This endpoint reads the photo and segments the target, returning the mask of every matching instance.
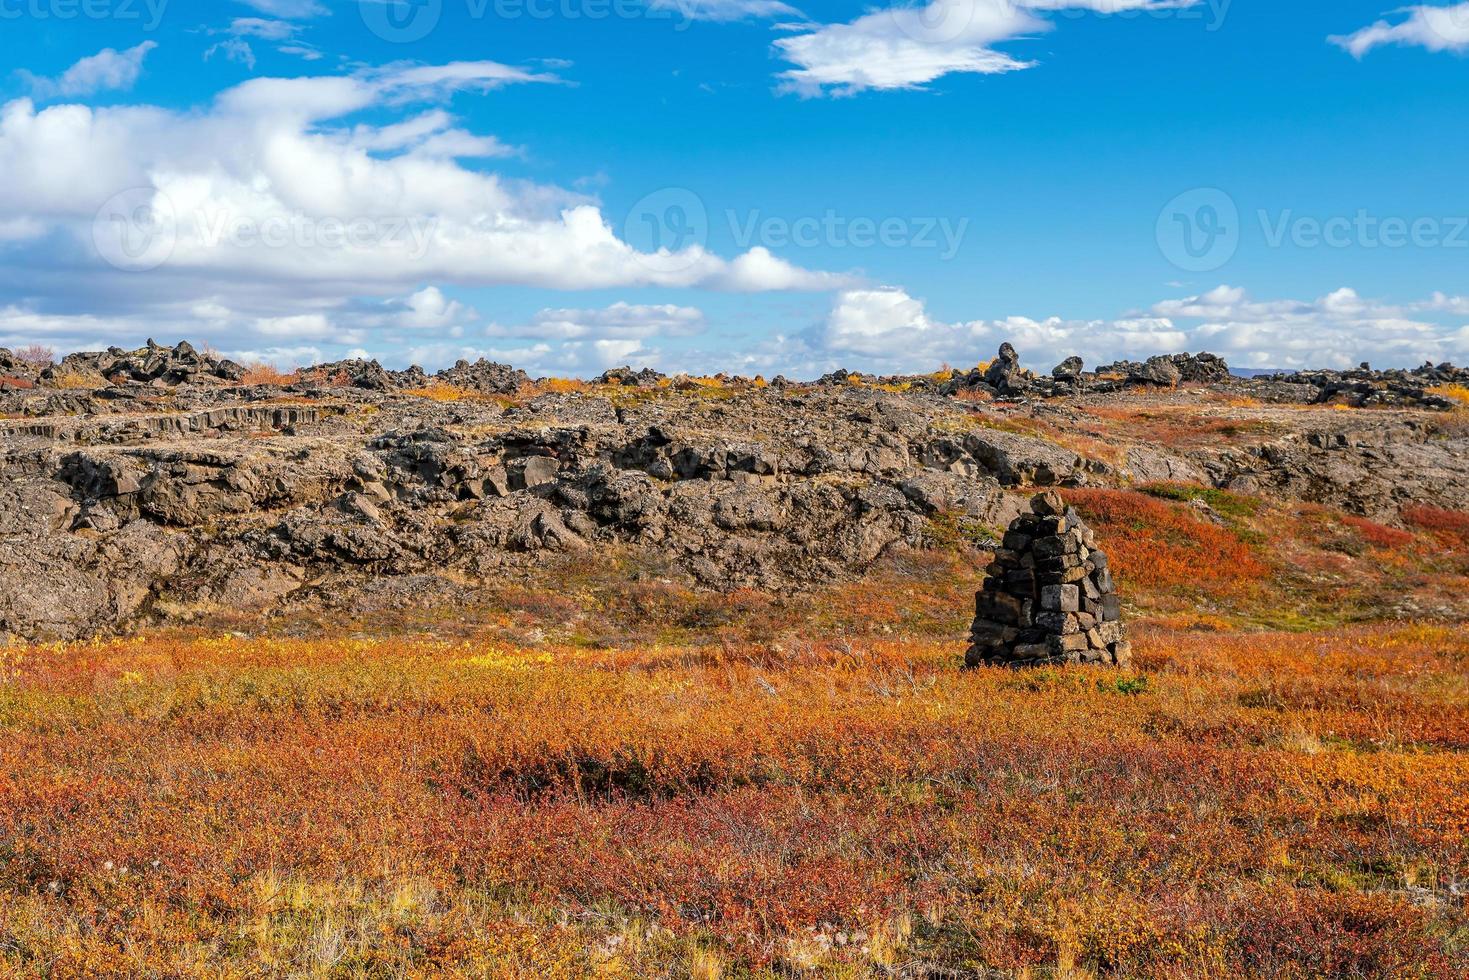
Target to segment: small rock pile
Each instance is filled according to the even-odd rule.
[[[1024,667],[1082,663],[1130,666],[1131,648],[1122,622],[1120,604],[1105,554],[1097,548],[1094,534],[1054,489],[1033,498],[1030,512],[1012,521],[976,601],[976,614],[965,665]]]

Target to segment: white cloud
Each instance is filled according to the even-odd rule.
[[[252,71],[256,65],[256,57],[250,43],[238,38],[231,38],[213,44],[203,52],[203,60],[208,61],[213,59],[216,54],[222,55],[225,60],[242,64]]]
[[[1446,6],[1417,5],[1403,8],[1396,12],[1407,16],[1395,23],[1382,19],[1349,35],[1332,36],[1327,39],[1359,59],[1375,48],[1386,45],[1417,46],[1433,52],[1449,51],[1459,53],[1469,52],[1469,2]]]
[[[512,364],[533,375],[589,377],[615,366],[654,367],[664,363],[668,354],[653,341],[668,338],[682,338],[697,335],[705,330],[705,316],[698,308],[668,304],[641,305],[618,302],[599,309],[543,309],[522,324],[489,324],[483,332],[489,343],[409,343],[405,357],[431,370],[448,365],[461,358],[472,360],[480,357]]]
[[[618,302],[601,309],[543,309],[527,323],[510,327],[491,325],[486,331],[487,335],[497,337],[515,337],[540,340],[581,340],[589,338],[604,340],[644,340],[656,337],[677,337],[690,336],[703,332],[705,321],[702,311],[697,308],[667,304],[661,305],[638,305]]]
[[[1351,288],[1342,288],[1312,301],[1283,300],[1260,302],[1251,300],[1243,290],[1221,287],[1205,295],[1155,304],[1154,313],[1203,320],[1189,331],[1194,347],[1205,347],[1245,367],[1350,367],[1364,360],[1380,364],[1404,365],[1460,359],[1469,351],[1462,332],[1434,322],[1409,317],[1410,310],[1446,309],[1449,302],[1441,293],[1428,302],[1399,306],[1364,298]]]
[[[229,349],[222,351],[224,356],[244,365],[264,364],[283,370],[292,368],[312,366],[327,360],[321,348],[308,345],[286,347],[272,346],[259,348]]]
[[[1404,308],[1369,300],[1346,287],[1313,301],[1284,300],[1254,301],[1238,287],[1222,286],[1199,295],[1156,303],[1149,313],[1117,319],[1074,320],[1017,316],[948,324],[929,315],[923,302],[894,287],[841,292],[824,322],[810,334],[805,361],[813,367],[839,365],[884,373],[931,370],[941,362],[964,366],[991,357],[1001,342],[1012,342],[1028,365],[1044,370],[1075,353],[1092,366],[1117,359],[1140,359],[1154,354],[1210,350],[1243,367],[1349,367],[1363,360],[1401,365],[1461,359],[1469,352],[1469,331],[1407,317]],[[1410,308],[1454,309],[1456,301],[1441,295]]]
[[[967,366],[991,358],[1001,342],[1012,342],[1031,364],[1050,359],[1046,368],[1072,354],[1079,354],[1093,363],[1099,360],[1180,350],[1189,338],[1167,318],[1142,317],[1117,320],[1066,320],[1056,317],[1038,320],[1022,316],[949,323],[930,317],[924,303],[897,287],[840,292],[828,317],[814,335],[816,349],[836,357],[836,363],[884,373],[934,370],[941,363]]]
[[[44,223],[33,218],[17,218],[8,220],[0,220],[0,243],[28,241],[40,237],[46,233],[47,227]]]
[[[248,17],[233,19],[228,30],[231,34],[241,37],[253,37],[270,41],[284,41],[295,37],[298,31],[298,26],[286,20],[274,20]]]
[[[373,152],[412,150],[424,156],[455,158],[482,158],[515,156],[523,152],[518,148],[505,144],[493,136],[479,136],[454,127],[454,117],[442,110],[433,110],[384,127],[358,125],[351,130],[351,140],[354,145]]]
[[[347,349],[372,349],[389,367],[418,363],[431,370],[464,358],[484,357],[513,364],[535,375],[592,376],[614,365],[653,366],[666,371],[730,372],[811,378],[839,367],[883,374],[926,372],[946,363],[964,368],[991,357],[1002,342],[1013,342],[1027,366],[1043,371],[1076,353],[1089,365],[1183,351],[1213,351],[1240,368],[1350,367],[1365,359],[1380,367],[1469,359],[1469,325],[1414,317],[1410,311],[1431,310],[1456,318],[1469,303],[1440,293],[1425,301],[1396,305],[1372,300],[1345,288],[1314,300],[1255,300],[1239,287],[1222,286],[1202,294],[1157,302],[1150,310],[1112,319],[1033,318],[1017,315],[950,323],[931,315],[923,301],[896,287],[840,291],[823,319],[805,331],[753,340],[744,334],[737,350],[688,347],[687,339],[710,334],[703,312],[691,306],[618,302],[598,309],[545,308],[522,323],[474,326],[478,313],[431,285],[399,298],[370,303],[330,298],[307,300],[288,295],[273,312],[241,311],[214,297],[164,304],[126,315],[46,314],[19,304],[0,308],[0,347],[42,342],[61,351],[139,345],[145,337],[202,342],[270,363],[299,363],[353,356]],[[281,351],[307,352],[310,356],[285,357]]]
[[[653,286],[743,291],[833,289],[852,284],[852,277],[802,270],[760,248],[725,259],[696,244],[675,252],[642,253],[623,240],[592,197],[562,188],[505,179],[481,167],[460,166],[459,157],[503,157],[516,151],[490,136],[467,132],[445,109],[405,108],[411,99],[433,102],[454,90],[554,82],[556,77],[486,61],[442,66],[401,66],[344,76],[252,79],[219,94],[211,106],[187,112],[146,106],[95,108],[73,103],[41,109],[25,98],[0,107],[0,247],[34,268],[71,268],[86,279],[85,304],[129,336],[177,323],[176,337],[196,335],[195,307],[229,311],[220,321],[271,338],[293,330],[298,340],[344,343],[342,331],[438,328],[459,331],[474,318],[463,309],[439,319],[421,303],[383,300],[433,288],[508,284],[563,289]],[[165,233],[162,265],[140,276],[118,271],[101,261],[95,237],[135,232],[135,216],[150,209]],[[24,295],[28,310],[73,310],[78,297],[73,276],[26,281],[12,273],[11,297],[0,291],[0,304]],[[353,114],[372,107],[375,125],[354,124]],[[285,319],[321,313],[331,324]],[[77,336],[93,336],[90,326],[74,324]],[[128,190],[123,206],[109,203]],[[114,209],[100,222],[103,204]]]
[[[437,287],[429,286],[409,296],[400,303],[389,303],[390,307],[396,306],[400,308],[394,320],[397,326],[413,329],[429,329],[452,330],[462,327],[465,322],[475,319],[479,314],[458,301],[449,299]]]
[[[301,39],[302,26],[287,20],[247,17],[233,19],[228,27],[220,30],[210,30],[210,34],[228,34],[232,38],[211,46],[204,54],[205,61],[222,52],[231,60],[238,61],[253,69],[255,65],[254,52],[246,38],[276,43],[278,52],[298,57],[308,61],[316,61],[323,58],[322,52]]]
[[[307,61],[316,61],[321,60],[324,56],[319,50],[303,45],[293,44],[291,45],[282,45],[277,50],[282,53],[297,56]]]
[[[317,0],[238,0],[244,4],[269,16],[290,19],[304,19],[329,15],[330,11]]]
[[[751,19],[766,19],[778,17],[802,17],[799,10],[779,0],[649,0],[649,9],[675,12],[685,19],[692,21],[730,22]]]
[[[1449,313],[1459,315],[1469,315],[1469,297],[1463,296],[1449,296],[1441,292],[1435,292],[1429,301],[1414,307],[1419,310]]]
[[[933,0],[925,5],[901,5],[875,11],[847,23],[795,28],[801,32],[774,42],[780,57],[798,66],[780,74],[780,90],[805,96],[850,95],[869,89],[885,90],[918,88],[948,73],[998,74],[1032,67],[1034,62],[1022,61],[995,49],[996,45],[1049,31],[1053,25],[1032,11],[1087,10],[1103,14],[1191,7],[1201,0]]]
[[[109,47],[94,55],[81,59],[56,79],[39,77],[25,71],[19,72],[37,98],[48,99],[59,96],[76,97],[112,90],[131,90],[141,74],[146,56],[158,46],[154,41],[144,41],[136,46],[120,52]]]
[[[1029,33],[1048,31],[1050,25],[1005,0],[935,0],[925,7],[896,7],[867,14],[849,23],[827,25],[774,42],[782,58],[799,66],[780,74],[781,89],[808,96],[830,93],[844,95],[871,89],[915,88],[951,72],[998,73],[1022,69],[1030,65],[994,50],[991,45]]]
[[[592,377],[612,367],[627,365],[637,368],[658,366],[661,362],[662,352],[647,348],[638,340],[599,339],[553,343],[532,342],[511,346],[484,346],[437,343],[409,347],[406,352],[407,359],[431,371],[450,365],[458,359],[473,360],[479,358],[511,364],[533,376]]]
[[[317,313],[288,316],[256,318],[252,330],[260,337],[296,340],[325,341],[337,344],[360,344],[364,336],[363,331],[338,327],[324,314]]]

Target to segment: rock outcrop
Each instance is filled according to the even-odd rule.
[[[1186,353],[1154,356],[1143,362],[1121,361],[1099,367],[1096,372],[1099,377],[1119,377],[1125,384],[1140,385],[1175,386],[1185,382],[1207,384],[1223,383],[1231,379],[1230,369],[1224,359],[1206,352],[1197,354]]]
[[[465,389],[486,394],[512,395],[523,386],[530,383],[530,379],[525,372],[504,364],[479,359],[472,363],[461,359],[452,367],[439,372],[436,377],[439,381]]]
[[[185,341],[171,348],[159,345],[150,339],[145,347],[131,351],[113,347],[103,352],[76,353],[68,355],[58,364],[40,373],[42,382],[55,382],[64,377],[99,377],[113,384],[138,383],[174,386],[178,385],[240,381],[247,371],[242,365],[196,349]]]
[[[229,364],[186,347],[73,356],[66,388],[40,371],[33,386],[0,384],[0,637],[71,638],[184,617],[195,608],[280,609],[303,603],[353,603],[364,595],[474,588],[473,583],[531,574],[569,554],[619,548],[705,587],[792,590],[857,576],[882,556],[954,540],[953,526],[1004,528],[1032,488],[1180,482],[1323,504],[1393,525],[1411,505],[1460,511],[1469,497],[1469,437],[1458,414],[1437,411],[1432,392],[1406,406],[1352,412],[1277,408],[1235,397],[1288,382],[1232,379],[1217,386],[1228,400],[1191,386],[1125,385],[1069,362],[1044,377],[1021,371],[1013,349],[999,359],[1003,396],[976,372],[958,377],[875,378],[838,372],[823,384],[648,377],[608,372],[606,384],[547,394],[512,368],[485,362],[455,365],[437,378],[494,399],[439,392],[422,369],[392,371],[369,359],[323,365],[278,384],[228,381]],[[1393,375],[1317,373],[1329,383],[1422,385],[1457,382],[1463,371],[1443,365]],[[1196,440],[1169,424],[1163,440],[1121,421],[1157,405],[1218,435]],[[965,383],[995,396],[992,406],[947,397]],[[1308,381],[1291,384],[1312,399],[1323,389]],[[654,384],[627,398],[626,381]]]
[[[984,373],[984,382],[1001,395],[1017,394],[1023,392],[1027,386],[1029,379],[1026,372],[1021,368],[1018,354],[1014,347],[1007,342],[1001,345],[995,358]]]
[[[655,387],[668,379],[665,375],[651,368],[643,368],[639,370],[635,370],[628,366],[623,366],[606,371],[596,379],[597,383],[619,385],[644,388]]]
[[[1098,548],[1094,533],[1056,491],[1048,491],[1033,498],[1030,512],[1012,521],[976,598],[976,618],[971,629],[971,646],[965,657],[966,666],[1026,667],[1086,663],[1129,667],[1132,651],[1121,617],[1121,606],[1105,553]]]

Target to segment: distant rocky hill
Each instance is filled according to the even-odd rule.
[[[1445,365],[1408,372],[1311,372],[1285,378],[1239,379],[1217,357],[1182,355],[1086,371],[1073,359],[1043,378],[1024,371],[1010,349],[983,371],[911,378],[875,378],[839,373],[809,384],[736,378],[688,379],[620,368],[589,384],[537,383],[505,365],[462,363],[433,377],[420,370],[389,371],[369,360],[322,365],[276,384],[251,384],[243,367],[187,347],[74,355],[47,367],[0,354],[0,638],[80,637],[207,607],[262,610],[432,593],[458,583],[521,575],[557,555],[615,545],[646,549],[707,587],[797,588],[856,575],[891,549],[927,547],[938,523],[959,521],[980,536],[1017,516],[1025,488],[1181,481],[1324,503],[1392,522],[1406,503],[1461,509],[1469,498],[1469,435],[1438,386],[1464,383],[1467,372]],[[1120,411],[1184,412],[1198,438],[1173,439],[1113,418]]]

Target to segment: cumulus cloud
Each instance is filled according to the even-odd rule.
[[[340,76],[253,79],[220,93],[208,107],[185,112],[145,105],[97,108],[75,103],[42,108],[24,98],[0,107],[0,194],[0,304],[25,296],[28,313],[97,312],[127,336],[178,323],[175,336],[197,336],[192,309],[226,310],[230,329],[320,343],[353,344],[363,331],[432,327],[459,331],[474,317],[426,288],[513,285],[571,289],[659,286],[741,291],[834,289],[852,284],[852,277],[799,269],[760,247],[726,259],[695,243],[677,251],[642,252],[621,239],[597,202],[583,193],[503,177],[459,159],[504,157],[517,151],[492,137],[467,131],[446,109],[426,106],[456,92],[560,81],[544,72],[479,60],[439,66],[399,65]],[[139,275],[128,262],[142,252],[156,259]],[[92,336],[95,325],[73,321],[70,330],[78,338]],[[371,124],[352,118],[367,108],[375,111]],[[86,282],[85,300],[77,297],[79,276]]]
[[[429,370],[445,367],[460,359],[471,360],[481,358],[511,364],[524,370],[534,377],[592,377],[611,367],[627,365],[637,368],[660,366],[661,352],[647,348],[638,340],[597,339],[551,343],[527,341],[519,344],[492,345],[432,343],[411,346],[406,350],[407,359]]]
[[[661,339],[691,337],[705,331],[705,315],[698,308],[668,304],[632,304],[620,301],[603,308],[545,308],[521,324],[489,324],[482,333],[488,342],[430,343],[409,344],[408,356],[428,368],[443,366],[459,358],[472,359],[479,357],[511,363],[534,375],[589,377],[615,366],[654,367],[666,363],[669,354],[655,342]]]
[[[1026,69],[1035,64],[996,50],[997,45],[1050,31],[1054,25],[1033,11],[1086,10],[1104,14],[1191,7],[1201,0],[933,0],[925,5],[901,5],[871,12],[850,22],[815,26],[774,42],[779,56],[797,66],[780,74],[779,90],[807,96],[850,95],[866,90],[914,89],[950,73],[996,74]]]
[[[1242,288],[1226,285],[1195,295],[1167,299],[1121,317],[1088,319],[1014,315],[950,322],[933,315],[922,300],[895,286],[838,291],[824,317],[802,330],[743,339],[735,351],[696,342],[711,333],[704,312],[688,305],[618,303],[596,308],[545,308],[523,322],[478,324],[479,312],[432,286],[377,302],[291,296],[271,311],[239,310],[218,297],[166,303],[142,312],[116,316],[47,314],[20,304],[0,308],[0,347],[41,341],[60,350],[93,349],[116,342],[139,343],[146,336],[207,341],[220,349],[249,351],[271,363],[304,363],[261,352],[300,351],[328,360],[369,348],[388,365],[421,364],[432,371],[462,357],[506,361],[538,375],[590,376],[622,363],[674,371],[761,373],[810,378],[839,367],[878,373],[928,372],[943,363],[964,367],[992,357],[1001,342],[1013,342],[1028,366],[1043,371],[1074,353],[1091,365],[1187,350],[1219,352],[1237,367],[1269,368],[1348,367],[1366,359],[1381,367],[1469,359],[1469,300],[1440,293],[1418,302],[1389,305],[1345,287],[1313,300],[1255,299]]]
[[[406,358],[431,370],[461,359],[485,358],[510,363],[534,375],[589,377],[615,366],[652,367],[666,364],[670,355],[656,340],[692,337],[705,331],[705,316],[699,308],[669,304],[632,304],[620,301],[601,308],[546,308],[522,323],[507,324],[493,323],[485,327],[479,340],[468,338],[461,330],[456,341],[407,342]]]
[[[392,321],[398,326],[410,329],[433,329],[459,333],[464,324],[477,318],[479,313],[456,300],[449,299],[438,287],[430,286],[410,295],[400,302],[388,302],[388,307],[396,313]]]
[[[1360,60],[1374,48],[1387,45],[1416,46],[1434,52],[1447,51],[1461,53],[1469,51],[1469,2],[1446,6],[1417,5],[1404,8],[1396,12],[1403,18],[1395,22],[1380,20],[1351,34],[1332,36],[1327,39]]]
[[[1030,358],[1059,360],[1074,353],[1092,361],[1181,350],[1189,337],[1168,318],[1143,316],[1116,320],[1068,320],[1057,317],[1041,319],[1019,316],[948,323],[928,315],[925,304],[898,287],[847,291],[840,293],[824,323],[813,333],[814,347],[849,365],[885,372],[929,371],[942,363],[969,365],[992,357],[999,344],[1009,340]]]
[[[56,79],[40,77],[22,70],[19,74],[28,83],[35,97],[42,99],[83,96],[111,90],[127,91],[133,88],[141,74],[146,56],[158,46],[154,41],[146,41],[120,52],[112,48],[107,48],[94,55],[81,59]]]
[[[1463,296],[1449,296],[1442,292],[1435,292],[1431,298],[1414,309],[1461,315],[1469,315],[1469,297]]]
[[[542,340],[581,340],[589,338],[608,340],[644,340],[656,337],[676,337],[691,336],[702,332],[705,326],[704,314],[698,308],[668,304],[656,305],[638,305],[618,302],[601,309],[543,309],[527,323],[509,327],[493,325],[486,331],[489,336],[514,337]]]
[[[1121,358],[1138,359],[1161,353],[1210,350],[1243,367],[1348,367],[1363,360],[1400,365],[1464,358],[1469,352],[1469,330],[1412,317],[1410,310],[1458,311],[1461,300],[1438,294],[1431,300],[1402,307],[1367,299],[1347,287],[1314,300],[1253,300],[1244,289],[1225,285],[1201,294],[1157,302],[1146,312],[1115,319],[1037,319],[1021,316],[948,323],[931,316],[922,301],[895,287],[840,292],[824,322],[808,333],[801,357],[814,369],[841,365],[882,372],[925,371],[940,363],[969,364],[991,357],[1000,342],[1011,341],[1031,367],[1044,369],[1075,353],[1093,365]]]
[[[1463,330],[1411,316],[1410,312],[1434,309],[1435,300],[1401,306],[1364,298],[1351,288],[1341,288],[1315,300],[1254,301],[1243,290],[1221,287],[1205,295],[1155,304],[1154,312],[1171,317],[1187,317],[1203,320],[1188,331],[1193,344],[1225,355],[1242,367],[1348,367],[1365,360],[1381,364],[1408,365],[1426,361],[1461,360],[1469,350]]]

